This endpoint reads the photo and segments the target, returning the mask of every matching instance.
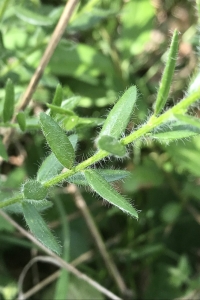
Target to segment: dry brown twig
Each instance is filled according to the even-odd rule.
[[[69,0],[67,2],[63,12],[53,33],[44,53],[38,66],[33,76],[32,77],[26,90],[19,105],[16,109],[15,113],[11,122],[14,123],[16,120],[16,116],[19,111],[24,110],[29,103],[33,94],[34,93],[39,81],[43,74],[44,70],[53,54],[63,34],[70,19],[79,0]],[[9,129],[5,135],[3,141],[4,145],[7,147],[9,146],[13,132],[13,128],[9,128]]]

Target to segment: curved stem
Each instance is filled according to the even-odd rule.
[[[149,120],[149,121],[136,131],[135,131],[128,136],[124,138],[122,138],[120,142],[124,145],[126,145],[133,142],[137,139],[140,138],[153,129],[167,121],[174,114],[182,113],[185,109],[186,109],[193,103],[200,99],[200,90],[198,90],[198,91],[189,96],[185,98],[173,107],[158,117],[154,116],[152,116]],[[98,152],[72,169],[58,175],[47,181],[43,184],[46,187],[50,187],[64,180],[78,172],[83,171],[83,170],[104,158],[110,155],[111,154],[107,152],[102,150],[99,150]]]

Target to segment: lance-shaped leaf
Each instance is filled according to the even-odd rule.
[[[175,68],[177,54],[178,52],[178,31],[176,30],[175,29],[172,39],[171,43],[167,62],[164,71],[160,84],[158,92],[154,110],[155,110],[155,115],[157,115],[161,112],[165,105],[166,104],[170,89]]]
[[[175,140],[192,137],[193,136],[199,134],[200,134],[200,128],[195,127],[190,125],[172,125],[171,128],[163,128],[159,129],[154,133],[150,133],[149,136],[161,141],[170,141]]]
[[[17,115],[17,120],[21,130],[24,131],[26,130],[26,118],[25,113],[21,111],[21,113],[20,111]]]
[[[84,173],[90,187],[99,195],[110,203],[116,206],[124,212],[125,212],[136,218],[138,218],[138,214],[134,207],[124,198],[114,190],[111,186],[103,177],[93,170],[89,169],[84,171]]]
[[[23,187],[24,198],[29,199],[37,200],[41,200],[45,199],[47,195],[48,189],[42,185],[39,181],[34,180],[30,180],[24,184]]]
[[[8,161],[8,157],[6,149],[3,143],[1,137],[0,140],[0,157],[1,157],[6,161]]]
[[[34,206],[26,201],[25,200],[22,204],[24,216],[26,222],[30,230],[35,237],[46,247],[59,255],[60,255],[61,251],[61,247],[60,246],[57,242],[55,238],[38,212]]]
[[[68,116],[74,116],[75,114],[73,111],[65,109],[61,107],[55,105],[49,104],[47,102],[47,106],[51,109],[51,115],[53,114],[57,114],[55,113]]]
[[[47,181],[57,175],[62,171],[64,167],[63,166],[58,160],[54,154],[55,153],[51,153],[43,162],[39,169],[37,173],[37,180],[43,183],[43,182]],[[74,149],[76,148],[77,140],[78,136],[74,134],[69,136],[69,139]]]
[[[14,87],[13,83],[9,78],[6,83],[5,92],[5,99],[3,109],[3,118],[4,122],[6,122],[10,121],[13,115],[14,111]]]
[[[101,169],[96,169],[95,171],[104,178],[107,182],[111,182],[120,180],[126,178],[129,174],[130,176],[130,172],[123,170],[119,170]],[[74,184],[86,186],[88,185],[88,183],[83,173],[79,172],[67,178],[67,181]]]
[[[73,147],[67,136],[64,131],[51,117],[44,113],[41,113],[40,116],[41,127],[43,131],[45,137],[49,145],[56,157],[60,162],[64,166],[69,169],[73,166],[75,155]]]
[[[181,115],[175,114],[177,115],[174,115],[178,120],[190,125],[195,127],[200,128],[200,119],[189,115]]]
[[[103,150],[107,151],[107,152],[117,156],[122,157],[126,154],[126,150],[125,146],[120,143],[117,139],[111,136],[105,135],[103,136],[101,136],[97,143],[99,148]]]
[[[26,22],[30,24],[32,24],[38,26],[49,26],[53,25],[54,21],[53,18],[49,17],[44,14],[43,15],[41,14],[36,13],[31,10],[26,9],[20,6],[18,6],[14,11],[17,16],[17,17]]]
[[[131,86],[128,90],[127,89],[123,95],[114,106],[108,115],[108,116],[100,132],[99,137],[106,135],[112,136],[118,139],[126,128],[128,124],[131,117],[136,100],[137,91],[135,86]]]

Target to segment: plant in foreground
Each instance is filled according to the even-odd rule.
[[[96,153],[79,164],[75,164],[75,152],[77,140],[77,134],[67,136],[63,127],[70,130],[78,125],[79,117],[71,110],[62,106],[62,88],[58,85],[52,105],[50,103],[48,113],[40,113],[40,125],[47,142],[52,152],[43,162],[38,171],[36,179],[32,179],[23,184],[21,191],[13,197],[0,202],[0,208],[6,209],[9,206],[17,206],[23,215],[30,230],[44,245],[56,253],[61,254],[61,248],[38,212],[51,206],[51,202],[47,200],[49,191],[54,185],[66,182],[71,182],[81,185],[87,185],[101,197],[136,219],[138,218],[138,213],[131,203],[121,195],[108,183],[120,179],[127,175],[127,171],[119,170],[93,169],[91,166],[97,162],[111,155],[121,158],[126,157],[127,150],[126,145],[133,143],[137,140],[148,137],[160,141],[167,141],[183,138],[187,138],[200,133],[200,123],[198,119],[186,114],[188,107],[200,99],[200,90],[195,91],[186,97],[173,107],[162,113],[164,107],[167,101],[174,72],[176,58],[178,51],[178,32],[175,30],[170,47],[168,60],[163,75],[154,108],[154,112],[147,122],[138,128],[133,130],[129,135],[122,137],[134,110],[137,97],[136,87],[133,86],[126,90],[123,95],[110,111],[96,140],[97,149]],[[14,89],[11,81],[9,80],[6,85],[6,95],[4,104],[3,117],[6,124],[12,117],[14,109]],[[26,129],[26,118],[23,112],[20,112],[17,117],[18,123],[22,131]],[[1,147],[1,155],[6,159],[5,150]]]

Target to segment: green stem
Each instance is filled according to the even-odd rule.
[[[17,194],[19,195],[14,196],[16,197],[10,198],[0,202],[0,209],[5,207],[19,202],[23,199],[23,195],[21,194]]]
[[[198,90],[198,91],[189,96],[181,101],[176,105],[172,108],[167,111],[163,114],[158,117],[154,116],[151,117],[148,122],[136,131],[124,138],[119,141],[124,145],[126,145],[145,135],[147,133],[151,131],[151,130],[167,121],[169,118],[175,114],[181,113],[186,109],[193,103],[200,99],[200,90]],[[98,152],[93,155],[93,156],[82,162],[74,168],[56,176],[42,184],[46,187],[50,187],[64,180],[78,172],[83,171],[83,170],[104,158],[110,155],[107,151],[99,150]]]
[[[65,172],[56,176],[42,184],[46,187],[50,187],[64,180],[78,172],[79,172],[85,169],[89,166],[99,161],[109,155],[109,153],[105,151],[101,150],[99,151],[91,157],[81,163],[72,169]]]
[[[180,101],[177,105],[167,111],[159,117],[154,116],[150,118],[148,122],[136,131],[119,141],[124,145],[131,143],[144,135],[149,132],[156,127],[162,124],[172,116],[175,114],[181,113],[200,98],[200,90]],[[47,181],[43,185],[46,187],[50,187],[58,183],[79,172],[85,170],[89,166],[90,166],[104,158],[110,155],[107,151],[99,150],[98,152],[72,169],[58,175]],[[23,199],[23,195],[21,193],[14,197],[0,202],[0,208],[2,208],[19,202]]]

